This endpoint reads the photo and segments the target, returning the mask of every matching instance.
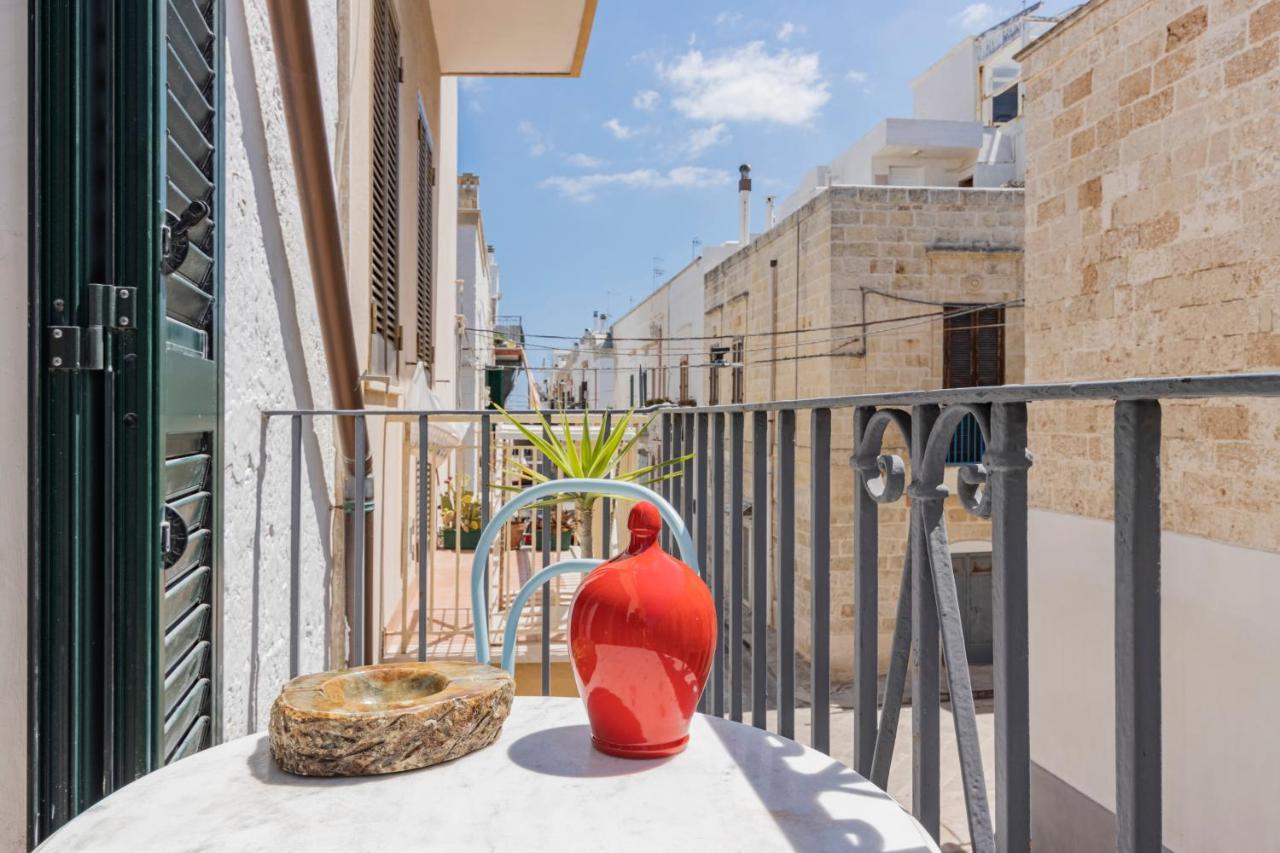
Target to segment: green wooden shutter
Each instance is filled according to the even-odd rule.
[[[32,132],[34,233],[32,251],[32,445],[31,778],[29,841],[38,842],[102,796],[160,765],[211,743],[217,730],[218,521],[220,517],[221,319],[220,177],[223,1],[50,0],[32,6]]]
[[[418,131],[417,170],[418,174],[417,193],[417,232],[416,353],[417,359],[430,374],[433,365],[434,347],[433,320],[433,244],[433,193],[435,173],[430,133],[424,118],[420,113],[417,127]]]
[[[221,331],[221,277],[216,260],[220,243],[219,212],[221,49],[217,36],[219,11],[215,0],[168,0],[166,22],[166,130],[164,302],[161,402],[164,516],[161,541],[162,583],[160,669],[164,675],[161,704],[163,714],[161,756],[165,762],[175,761],[209,744],[213,730],[213,670],[215,642],[215,481],[218,444]]]
[[[374,371],[390,373],[395,369],[401,342],[399,299],[399,88],[400,79],[399,35],[390,0],[374,0],[373,35],[371,175],[371,235],[370,304],[371,330],[374,336]]]

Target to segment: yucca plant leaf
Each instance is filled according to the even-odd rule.
[[[497,410],[529,440],[536,448],[553,462],[560,470],[568,470],[567,461],[562,450],[552,435],[549,439],[538,436],[524,424],[507,412],[500,406],[495,403]],[[539,412],[539,416],[550,437],[550,426]]]
[[[566,458],[574,465],[571,470],[566,472],[572,477],[580,477],[583,466],[583,458],[572,436],[571,426],[566,411],[562,409],[559,414],[564,433],[564,445],[566,449]]]
[[[608,437],[601,440],[599,453],[597,455],[597,463],[591,474],[592,477],[603,477],[625,456],[625,452],[618,452],[619,446],[625,438],[626,429],[632,417],[634,410],[629,410],[612,429]]]
[[[662,461],[636,470],[627,472],[618,476],[617,479],[621,481],[635,481],[648,474],[670,466],[680,465],[693,459],[695,454],[691,453],[680,457]]]

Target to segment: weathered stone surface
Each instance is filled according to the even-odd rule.
[[[271,751],[283,770],[305,776],[352,776],[391,773],[450,761],[494,742],[510,710],[514,689],[512,678],[501,669],[472,663],[441,662],[384,664],[298,677],[286,685],[273,705],[269,728]]]

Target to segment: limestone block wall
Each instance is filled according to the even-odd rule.
[[[936,316],[943,308],[925,303],[988,303],[1015,300],[1021,296],[1023,199],[1021,190],[910,189],[881,187],[834,187],[822,193],[706,274],[706,335],[744,336],[744,400],[797,399],[878,391],[942,387],[943,380],[942,321]],[[832,417],[831,499],[832,666],[835,679],[848,678],[852,670],[853,588],[852,411],[836,410]],[[796,418],[796,644],[802,655],[810,652],[810,426],[807,411]],[[881,508],[880,616],[881,666],[886,666],[906,542],[906,504]],[[1006,308],[1006,382],[1021,381],[1023,367],[1021,309]],[[953,541],[990,540],[990,526],[948,502],[948,521]],[[745,495],[749,502],[752,452],[748,416]],[[899,437],[886,436],[886,452],[906,453]],[[722,369],[721,400],[729,402],[730,370]],[[769,468],[777,470],[777,439],[769,447]],[[776,570],[770,569],[771,600],[776,594]],[[776,530],[777,492],[769,510]]]
[[[1274,370],[1280,366],[1280,338],[1274,329],[1280,246],[1280,2],[1256,0],[1094,0],[1022,54],[1027,138],[1027,376],[1033,381]],[[1271,681],[1254,677],[1280,639],[1270,608],[1280,586],[1280,530],[1274,520],[1280,481],[1280,405],[1267,399],[1164,403],[1162,462],[1162,673],[1164,844],[1170,850],[1248,849],[1279,831],[1270,718],[1280,693]],[[1038,404],[1032,407],[1030,586],[1033,831],[1037,851],[1096,849],[1112,844],[1114,796],[1112,407]]]
[[[1026,56],[1028,379],[1036,381],[1268,370],[1280,367],[1280,339],[1274,328],[1280,248],[1280,3],[1245,0],[1109,0],[1097,2]],[[1272,496],[1280,492],[1280,408],[1270,402],[1217,401],[1165,404],[1164,523],[1167,529],[1280,551],[1280,530],[1274,523]],[[1042,405],[1032,409],[1033,441],[1041,451],[1032,480],[1032,501],[1043,508],[1102,518],[1112,513],[1110,492],[1095,485],[1108,475],[1112,451],[1110,409]],[[1249,478],[1252,488],[1205,488],[1208,483]]]

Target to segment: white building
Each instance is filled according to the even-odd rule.
[[[554,409],[584,408],[589,409],[609,408],[613,405],[615,373],[616,368],[611,333],[607,326],[607,315],[597,311],[592,316],[592,324],[569,349],[556,352],[553,358],[553,369],[547,380],[546,397],[548,405]]]
[[[827,165],[816,166],[802,177],[799,187],[779,204],[775,218],[782,220],[827,187],[835,185],[879,185],[989,187],[1020,185],[1024,178],[1021,108],[1021,70],[1013,55],[1049,29],[1058,18],[1036,14],[1042,4],[1037,3],[981,33],[965,38],[911,83],[913,108],[911,118],[886,118]]]
[[[458,369],[458,406],[463,409],[483,409],[489,398],[486,371],[495,365],[495,343],[494,332],[501,295],[499,268],[493,246],[486,242],[482,215],[478,198],[480,178],[472,173],[463,173],[458,179],[457,261],[459,312],[463,326],[461,350]]]
[[[614,365],[612,406],[623,409],[652,402],[694,403],[705,404],[708,400],[708,371],[706,367],[712,347],[704,339],[704,274],[738,249],[740,243],[730,242],[717,246],[705,247],[700,255],[629,310],[611,326]]]

